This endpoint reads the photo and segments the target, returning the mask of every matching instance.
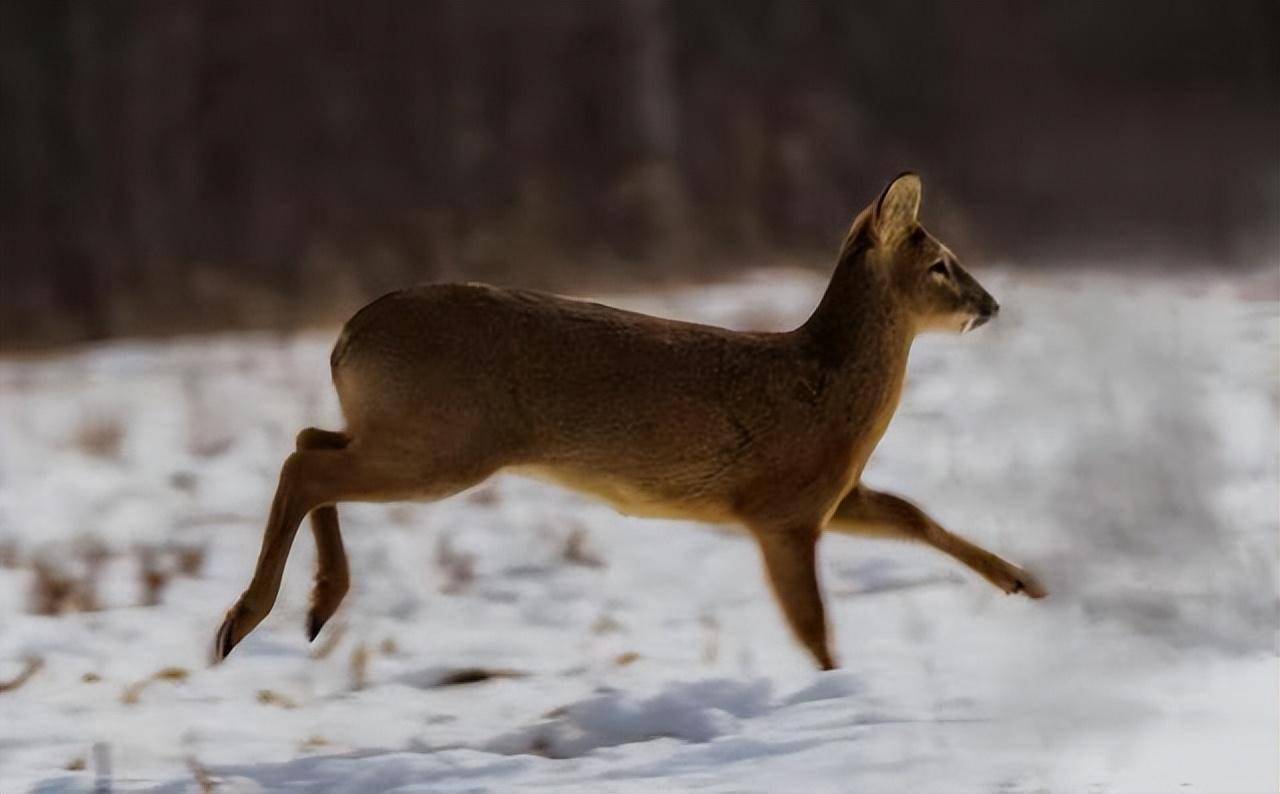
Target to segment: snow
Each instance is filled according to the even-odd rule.
[[[1018,276],[999,271],[978,274],[1004,306],[999,321],[965,337],[924,337],[915,345],[904,403],[865,475],[868,484],[915,498],[944,524],[1039,574],[1052,595],[1041,603],[1005,595],[928,549],[832,535],[822,541],[822,572],[841,670],[820,674],[785,631],[748,538],[729,528],[635,519],[543,484],[503,476],[436,505],[342,505],[340,512],[355,581],[345,605],[313,646],[303,633],[314,548],[300,531],[275,612],[219,667],[208,664],[213,632],[249,577],[279,465],[301,426],[340,427],[326,367],[333,331],[114,343],[59,356],[0,361],[0,683],[17,677],[30,657],[43,663],[24,685],[0,694],[0,791],[200,790],[199,776],[234,791],[627,791],[1276,792],[1280,721],[1277,656],[1280,308],[1274,300],[1243,300],[1227,281],[1106,275]],[[804,317],[823,287],[810,273],[762,271],[727,284],[613,298],[629,308],[739,327],[786,327]],[[84,581],[100,543],[94,610],[51,616],[31,613],[36,561]],[[168,572],[182,549],[205,551],[195,576],[172,573],[155,606],[145,606],[141,549],[153,549]]]

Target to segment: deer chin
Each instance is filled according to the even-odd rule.
[[[963,318],[959,333],[963,335],[972,331],[986,324],[991,318],[990,314],[977,313],[968,315]]]
[[[972,327],[976,327],[976,315],[959,312],[936,315],[919,319],[916,328],[917,333],[965,334]]]

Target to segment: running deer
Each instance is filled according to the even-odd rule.
[[[601,498],[625,514],[742,525],[758,543],[771,587],[793,632],[824,670],[835,667],[816,570],[816,543],[823,530],[924,542],[952,556],[1005,592],[1041,598],[1046,592],[1030,573],[943,528],[908,500],[862,486],[860,475],[899,403],[911,341],[924,330],[966,332],[996,316],[998,304],[917,221],[922,181],[911,172],[898,177],[851,224],[826,293],[806,323],[787,333],[754,333],[670,320],[540,293],[474,284],[437,284],[391,293],[362,308],[344,327],[330,358],[333,380],[347,425],[343,433],[306,428],[283,465],[252,581],[227,615],[216,638],[215,659],[222,659],[267,616],[275,601],[290,547],[302,519],[309,514],[319,559],[306,631],[312,640],[338,607],[348,589],[348,571],[335,504],[346,501],[438,500],[457,493],[503,470],[541,478]]]

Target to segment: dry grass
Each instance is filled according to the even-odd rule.
[[[29,593],[28,611],[36,615],[56,616],[71,612],[96,610],[98,606],[96,599],[96,570],[90,570],[83,576],[76,576],[46,558],[31,563],[34,575]]]
[[[149,678],[134,683],[128,686],[122,691],[120,700],[122,704],[129,705],[136,705],[140,700],[142,692],[151,681]]]
[[[133,705],[138,703],[144,690],[153,682],[164,681],[175,683],[185,682],[189,677],[189,671],[180,667],[166,667],[148,677],[126,687],[123,691],[121,697],[121,702],[126,705]]]
[[[167,681],[179,683],[186,681],[189,677],[189,671],[184,668],[171,666],[162,669],[153,674],[152,679],[159,681]]]
[[[55,616],[76,612],[96,611],[104,608],[98,597],[99,585],[108,564],[118,556],[96,537],[77,538],[70,546],[44,552],[37,558],[25,562],[15,542],[9,550],[0,549],[0,557],[4,557],[16,567],[26,564],[33,574],[28,594],[28,611],[33,614]],[[195,577],[201,575],[206,561],[206,546],[193,544],[160,546],[146,544],[135,547],[133,554],[136,559],[140,603],[146,606],[159,606],[173,578],[178,575]]]
[[[18,689],[30,680],[44,665],[44,661],[41,657],[35,656],[31,656],[24,660],[24,669],[14,678],[7,681],[0,681],[0,693],[10,692]]]
[[[585,528],[577,527],[571,531],[565,540],[561,556],[567,562],[574,565],[593,568],[605,568],[605,563],[602,557],[588,545],[588,534]]]
[[[157,606],[163,602],[164,594],[175,575],[194,577],[201,575],[206,561],[206,548],[201,545],[173,545],[162,547],[147,545],[138,546],[135,550],[137,560],[141,602],[144,606]]]
[[[171,569],[163,563],[163,555],[154,546],[144,545],[138,547],[135,551],[138,563],[139,579],[142,594],[141,603],[145,606],[157,606],[162,602],[164,593],[168,586],[172,575]]]
[[[86,417],[76,429],[72,439],[73,445],[88,456],[109,460],[119,459],[126,432],[125,424],[117,418],[98,415]]]
[[[294,709],[298,707],[297,702],[287,696],[269,689],[262,689],[257,692],[256,699],[259,704],[275,706],[285,709]]]
[[[369,664],[371,655],[366,644],[360,643],[353,651],[349,663],[349,675],[350,689],[354,691],[362,690],[367,686],[368,680]]]
[[[188,768],[195,780],[201,794],[211,794],[216,790],[217,785],[214,779],[205,767],[193,756],[187,756],[186,763]]]
[[[330,744],[326,738],[318,734],[313,734],[306,739],[299,747],[300,751],[305,752],[314,752],[326,747]]]
[[[98,598],[98,586],[105,568],[112,556],[108,547],[100,539],[85,536],[78,539],[76,543],[76,552],[82,562],[84,575],[81,581],[81,591],[82,609],[86,611],[100,609],[101,605]]]
[[[618,622],[615,618],[607,614],[603,614],[592,623],[590,629],[593,634],[604,634],[617,632],[622,629],[622,624]]]
[[[202,545],[177,545],[172,548],[171,553],[175,559],[176,569],[179,574],[189,577],[197,577],[202,575],[207,556],[207,548]]]

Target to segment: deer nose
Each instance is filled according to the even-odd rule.
[[[975,329],[984,325],[998,314],[999,310],[999,304],[991,297],[988,295],[983,299],[970,323],[967,328],[969,331]]]

